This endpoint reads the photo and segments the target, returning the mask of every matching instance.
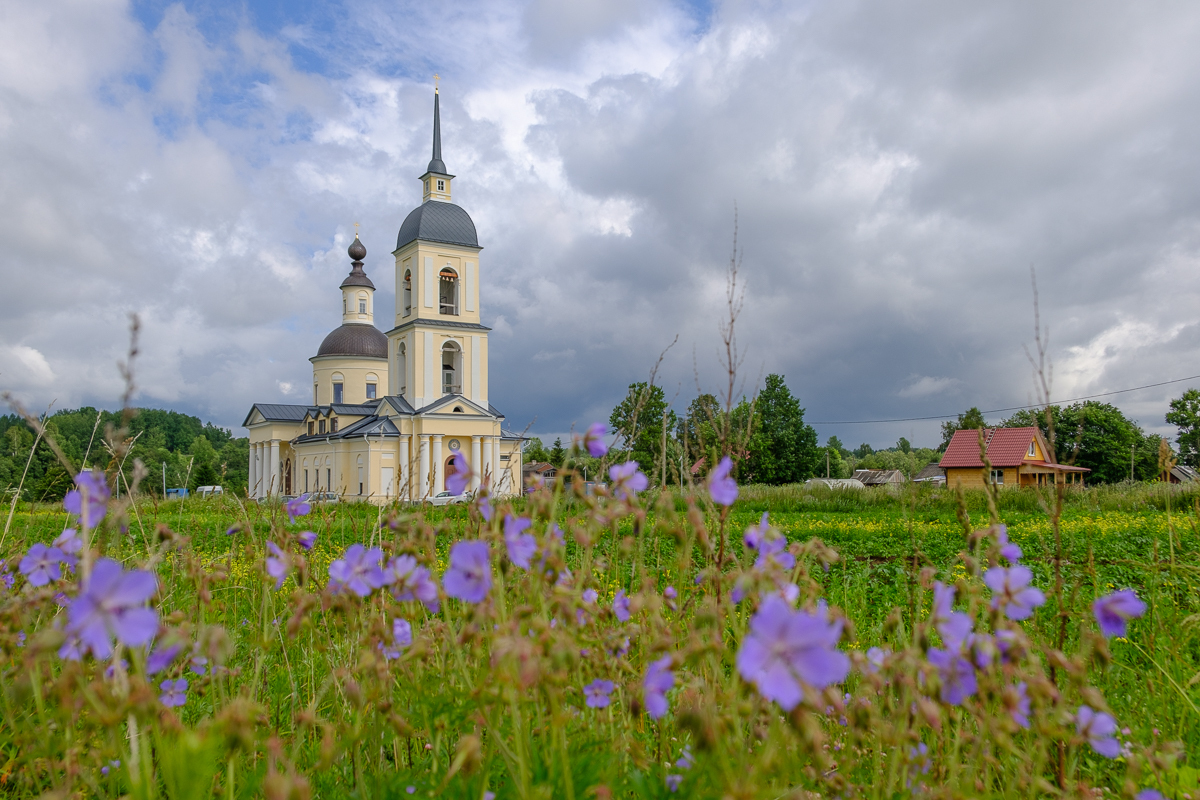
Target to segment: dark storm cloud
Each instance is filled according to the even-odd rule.
[[[351,12],[256,29],[254,13],[213,24],[204,7],[170,6],[137,24],[122,4],[14,9],[0,36],[0,223],[6,291],[0,299],[0,380],[34,404],[111,403],[126,311],[142,313],[146,332],[141,402],[165,404],[235,426],[253,400],[304,402],[310,377],[306,359],[337,321],[337,290],[355,220],[361,223],[384,330],[395,287],[389,253],[429,155],[430,72],[442,73],[445,153],[459,203],[471,213],[481,234],[485,321],[492,326],[492,399],[515,427],[553,433],[603,417],[678,334],[658,376],[678,405],[723,385],[717,349],[736,204],[745,302],[738,329],[747,392],[768,372],[783,372],[814,420],[905,417],[1017,405],[1033,398],[1024,345],[1032,343],[1031,266],[1036,270],[1055,363],[1055,395],[1072,397],[1200,373],[1198,298],[1197,30],[1200,14],[1192,5],[1069,4],[983,8],[950,3],[725,4],[705,13],[674,4],[534,4],[356,5]],[[935,442],[937,422],[819,429],[853,443]],[[1119,397],[1122,407],[1154,428],[1178,385]]]

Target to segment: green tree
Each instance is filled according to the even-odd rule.
[[[860,459],[870,455],[875,451],[868,443],[863,443],[851,453],[856,457]]]
[[[550,454],[545,448],[539,437],[532,437],[525,443],[522,457],[524,463],[547,463],[550,459]]]
[[[196,436],[192,443],[190,450],[194,460],[191,474],[190,489],[194,489],[199,486],[215,485],[218,478],[216,466],[217,453],[205,436],[201,434]]]
[[[1056,459],[1060,462],[1088,468],[1092,471],[1084,479],[1089,483],[1115,483],[1132,477],[1137,480],[1153,480],[1158,474],[1159,436],[1147,436],[1138,425],[1126,418],[1121,411],[1112,405],[1095,401],[1086,401],[1065,407],[1050,406],[1049,411],[1054,427],[1054,446]],[[1049,439],[1049,423],[1044,410],[1022,410],[1000,423],[1005,427],[1019,427],[1036,426]]]
[[[1171,401],[1165,419],[1167,423],[1176,426],[1178,430],[1176,441],[1179,447],[1179,459],[1181,463],[1194,467],[1200,467],[1200,392],[1196,389],[1188,389],[1182,396]]]
[[[670,432],[676,430],[678,423],[677,415],[669,408],[662,388],[642,382],[630,384],[626,398],[612,411],[609,422],[610,428],[620,437],[622,449],[628,458],[637,461],[643,470],[656,483],[661,477],[664,431]]]
[[[562,467],[566,452],[562,442],[561,437],[557,437],[550,451],[548,461],[556,467]]]
[[[897,444],[896,449],[906,454],[912,451],[912,447],[909,441],[904,437],[900,437]]]
[[[982,413],[977,407],[973,407],[959,415],[956,421],[947,421],[942,423],[943,438],[939,450],[944,451],[947,447],[955,432],[959,430],[980,429],[987,427]]]
[[[850,451],[848,450],[837,436],[830,436],[825,447],[828,449],[834,449],[844,458],[850,455]]]
[[[680,422],[678,428],[678,438],[686,447],[688,458],[692,462],[710,455],[710,449],[715,452],[718,442],[717,427],[723,412],[718,401],[714,395],[705,393],[700,395],[690,403],[684,417]]]
[[[747,447],[748,470],[757,482],[772,484],[798,483],[810,477],[816,472],[818,441],[815,430],[803,422],[804,410],[788,388],[782,375],[772,374],[767,376],[764,388],[755,402],[756,424],[751,435],[751,445]]]

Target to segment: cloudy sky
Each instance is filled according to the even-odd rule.
[[[1032,268],[1050,338],[1054,397],[1069,398],[1200,375],[1200,5],[1193,3],[730,2],[713,4],[630,0],[499,2],[145,2],[54,0],[0,4],[0,385],[36,408],[116,404],[129,312],[143,320],[137,403],[177,409],[236,429],[253,401],[306,403],[316,345],[340,320],[339,285],[357,220],[383,310],[394,307],[393,245],[401,220],[421,200],[418,178],[429,158],[433,73],[441,74],[444,158],[482,239],[484,319],[492,331],[491,398],[513,427],[551,436],[605,417],[631,381],[645,379],[661,351],[678,335],[657,376],[678,406],[723,384],[718,335],[736,210],[745,306],[737,328],[746,392],[779,371],[815,422],[926,416],[1021,405],[1036,397],[1024,347],[1033,345]],[[887,447],[900,436],[934,445],[938,422],[818,426],[819,435]],[[1150,430],[1165,432],[1165,406],[1188,382],[1114,396],[1113,401]]]

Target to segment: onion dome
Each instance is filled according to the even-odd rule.
[[[345,356],[375,358],[386,360],[388,355],[388,341],[386,335],[372,324],[348,323],[340,326],[325,337],[318,350],[317,356]]]
[[[348,276],[344,279],[339,288],[344,288],[350,286],[361,286],[374,289],[374,285],[364,272],[362,259],[366,256],[366,249],[356,234],[356,238],[348,249],[348,253],[352,260],[352,269]]]

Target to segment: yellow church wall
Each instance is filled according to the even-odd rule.
[[[376,377],[376,398],[383,397],[388,391],[388,364],[386,359],[360,358],[341,356],[317,356],[310,359],[313,365],[313,377],[315,389],[314,405],[330,405],[333,401],[334,375],[343,376],[343,404],[360,404],[367,401],[366,388],[369,376]]]
[[[479,251],[473,248],[415,240],[394,252],[396,267],[396,283],[397,287],[395,325],[399,326],[414,319],[437,319],[480,324],[479,283]],[[439,299],[439,273],[448,265],[459,276],[458,314],[441,314]],[[403,289],[405,272],[412,275],[411,306],[406,308]]]

